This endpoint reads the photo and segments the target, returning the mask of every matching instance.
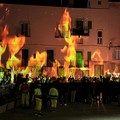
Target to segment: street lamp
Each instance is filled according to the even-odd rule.
[[[112,46],[112,41],[110,41],[109,44],[109,51]]]

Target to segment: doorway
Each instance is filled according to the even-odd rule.
[[[94,68],[94,76],[99,77],[99,76],[103,76],[104,74],[104,65],[95,65]]]

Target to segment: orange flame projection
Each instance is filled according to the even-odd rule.
[[[13,75],[14,73],[14,67],[16,67],[18,72],[20,73],[27,74],[32,71],[32,74],[35,78],[38,75],[39,71],[43,65],[45,65],[47,56],[46,52],[41,53],[41,54],[38,52],[36,52],[36,58],[31,57],[28,62],[28,66],[25,68],[26,67],[21,67],[21,55],[18,59],[16,56],[18,52],[19,53],[21,49],[24,45],[26,41],[26,40],[25,36],[21,36],[17,37],[17,36],[12,37],[8,37],[9,31],[8,32],[8,27],[7,24],[4,28],[3,30],[1,26],[0,29],[0,38],[2,38],[2,42],[0,46],[0,66],[3,66],[1,62],[1,57],[4,52],[5,52],[7,45],[8,47],[8,49],[10,54],[7,62],[6,63],[6,68],[9,69],[13,70]],[[9,13],[9,9],[7,7],[5,10],[6,17]],[[2,24],[3,20],[4,17],[5,19],[5,14],[0,21],[0,25]],[[2,3],[1,6],[2,8]]]
[[[13,55],[14,55],[19,52],[19,51],[23,46],[25,43],[25,37],[24,36],[20,36],[18,37],[16,36],[12,38],[9,38],[8,42],[8,46],[10,54]]]
[[[11,55],[11,56],[8,60],[6,64],[6,68],[9,69],[13,69],[11,68],[15,66],[20,67],[21,63],[21,60],[16,57],[13,55]]]
[[[57,69],[58,66],[59,68],[60,64],[56,59],[55,62],[54,61],[53,66],[51,72],[49,76],[52,76],[50,77],[55,76],[53,77],[58,76]]]
[[[103,63],[103,59],[101,53],[101,52],[98,48],[92,55],[91,57],[92,61],[100,65],[104,64]],[[91,68],[90,75],[93,76],[94,76],[94,63],[90,63],[89,65],[91,65],[89,67]]]
[[[17,58],[17,53],[19,53],[21,49],[24,45],[26,41],[26,38],[23,36],[16,37],[18,36],[10,37],[8,37],[9,32],[8,29],[7,25],[6,25],[1,33],[0,37],[2,38],[2,42],[0,46],[0,66],[3,66],[1,62],[1,57],[5,51],[7,46],[8,46],[9,51],[10,55],[7,62],[6,63],[6,68],[15,70],[14,69],[16,66],[18,73],[23,73],[23,75],[25,75],[29,73],[33,74],[30,76],[33,78],[38,77],[42,68],[42,67],[46,65],[47,57],[47,53],[45,52],[40,53],[39,51],[36,51],[35,56],[32,55],[29,59],[28,61],[28,65],[25,69],[25,67],[21,67],[21,58]],[[76,42],[80,42],[79,41],[80,38],[77,36],[72,36],[71,33],[71,18],[69,13],[67,9],[65,9],[59,24],[58,27],[58,29],[60,33],[65,40],[66,44],[61,51],[61,52],[66,54],[64,57],[65,61],[64,62],[64,72],[62,71],[63,69],[63,65],[61,68],[62,74],[61,74],[63,77],[63,73],[67,78],[71,76],[75,78],[75,74],[79,74],[81,70],[82,71],[84,71],[87,69],[83,67],[78,69],[73,66],[76,66]],[[60,64],[56,59],[53,64],[53,67],[49,69],[48,67],[45,71],[44,69],[43,74],[45,75],[49,75],[50,77],[59,75],[58,74],[59,69],[58,71],[57,69],[60,65]],[[101,52],[98,48],[92,55],[92,61],[98,64],[103,64],[103,60],[102,57]],[[91,71],[90,75],[94,75],[94,63],[90,62],[90,64],[89,68],[91,68],[90,73]],[[6,14],[10,13],[9,12],[9,9],[6,9]],[[117,67],[115,71],[119,71]],[[1,26],[1,22],[0,20],[0,24]],[[76,72],[78,71],[79,73]],[[2,7],[1,5],[0,7]],[[80,76],[79,77],[80,79]]]
[[[67,53],[65,57],[64,68],[64,72],[66,77],[69,77],[71,72],[70,73],[70,69],[68,69],[70,65],[71,66],[75,66],[76,62],[76,55],[75,44],[74,40],[70,37],[71,38],[65,38],[65,39],[68,44]],[[75,71],[74,72],[75,74]],[[72,76],[73,76],[73,75],[72,74]]]
[[[36,53],[36,55],[35,59],[32,55],[30,58],[28,62],[28,66],[32,67],[33,68],[35,69],[32,69],[32,75],[33,77],[37,77],[39,74],[39,72],[41,69],[46,63],[47,57],[47,53],[45,52],[39,53],[41,52],[36,51],[35,55]]]
[[[22,73],[25,78],[25,75],[31,73],[31,77],[34,78],[38,77],[38,76],[40,73],[41,68],[46,64],[47,54],[48,53],[44,52],[40,53],[41,52],[36,51],[35,55],[36,53],[36,55],[35,59],[33,55],[29,58],[28,65],[25,69],[25,67],[21,67],[18,69],[18,73]]]
[[[13,37],[8,37],[7,39],[8,43],[7,41],[9,50],[10,53],[10,56],[7,62],[6,67],[8,69],[9,69],[14,66],[15,66],[19,67],[21,63],[21,60],[19,58],[15,57],[15,56],[23,46],[25,43],[25,37],[23,36],[15,37],[17,36]]]
[[[53,67],[45,67],[45,69],[43,71],[43,75],[51,77],[57,77],[59,73],[58,72],[58,68],[60,65],[59,61],[55,60],[53,64]]]
[[[73,66],[75,66],[76,56],[75,43],[74,38],[73,40],[71,36],[70,38],[65,38],[65,39],[68,44],[67,51],[67,55],[65,56],[65,60],[70,63],[71,62]]]
[[[59,27],[58,25],[60,31],[64,38],[67,43],[67,47],[66,45],[61,51],[62,52],[67,52],[65,57],[64,68],[64,72],[66,77],[68,78],[70,76],[69,67],[70,65],[75,66],[76,62],[76,56],[75,43],[75,39],[73,39],[73,37],[71,35],[71,18],[69,13],[67,9],[66,8],[60,21]]]
[[[9,33],[8,30],[8,26],[6,24],[1,34],[2,39],[6,38]]]
[[[118,73],[119,71],[119,69],[117,65],[115,65],[115,69],[114,69],[113,73]]]
[[[18,73],[24,74],[23,75],[24,78],[26,75],[27,74],[32,71],[31,70],[28,66],[26,68],[22,67],[24,68],[20,67],[18,70]]]
[[[7,36],[9,32],[8,33],[7,25],[6,25],[3,30],[1,34],[2,42],[0,46],[0,66],[4,67],[3,66],[1,62],[1,59],[2,55],[5,51],[7,46]]]
[[[9,35],[8,29],[6,26],[5,28],[2,35],[3,37],[3,42],[2,43],[5,47],[4,46],[4,51],[5,51],[7,44],[8,46],[8,50],[9,48],[10,55],[7,62],[6,63],[6,67],[7,69],[11,69],[11,81],[13,84],[14,76],[14,71],[13,72],[12,70],[15,70],[12,68],[15,67],[20,67],[21,65],[21,60],[15,56],[23,46],[25,43],[25,37],[23,36],[16,37],[18,36],[11,37],[7,37],[8,33]]]
[[[8,37],[9,32],[8,30],[8,26],[6,25],[4,25],[5,20],[7,16],[8,16],[10,11],[9,10],[8,8],[5,8],[4,12],[0,19],[0,40],[3,40],[1,41],[0,50],[0,66],[4,67],[5,66],[1,63],[1,59],[4,52],[5,53],[7,47],[7,45],[10,53],[10,55],[7,62],[6,63],[6,67],[7,69],[11,69],[11,73],[12,79],[11,77],[11,82],[13,82],[14,76],[14,68],[12,67],[20,67],[21,61],[20,59],[15,56],[23,46],[25,43],[25,38],[24,36],[16,37],[17,36],[13,37]],[[4,4],[0,4],[0,7],[3,8]]]
[[[31,66],[40,66],[41,67],[46,64],[47,57],[47,53],[45,52],[39,53],[41,52],[36,51],[35,55],[36,53],[36,55],[35,59],[32,55],[30,58],[28,62],[28,65]]]
[[[59,31],[60,31],[62,36],[65,37],[70,37],[71,21],[71,18],[67,9],[65,9],[65,10],[62,17],[60,21],[60,24],[58,26]]]
[[[92,55],[92,57],[91,57],[93,61],[97,61],[99,64],[103,64],[103,59],[101,53],[101,52],[98,48]]]

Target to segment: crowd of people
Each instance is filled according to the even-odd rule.
[[[22,74],[18,74],[16,77],[15,82],[13,89],[15,96],[18,96],[19,94],[21,101],[21,106],[24,108],[33,108],[34,106],[35,111],[35,115],[37,115],[41,116],[42,114],[42,110],[45,110],[56,111],[57,107],[58,103],[59,104],[63,106],[67,106],[68,103],[80,102],[89,103],[94,103],[92,102],[98,103],[111,104],[109,103],[116,102],[119,106],[120,104],[120,79],[117,80],[113,78],[111,81],[110,77],[104,77],[100,76],[99,78],[95,77],[92,77],[84,76],[79,80],[75,80],[75,79],[71,77],[66,81],[66,77],[58,77],[60,78],[53,77],[49,78],[48,76],[44,76],[42,75],[38,77],[40,78],[30,79],[28,73],[24,78]]]

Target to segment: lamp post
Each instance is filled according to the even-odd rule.
[[[62,0],[61,1],[61,8],[62,6]]]
[[[109,51],[112,46],[112,41],[110,41],[109,44]]]

